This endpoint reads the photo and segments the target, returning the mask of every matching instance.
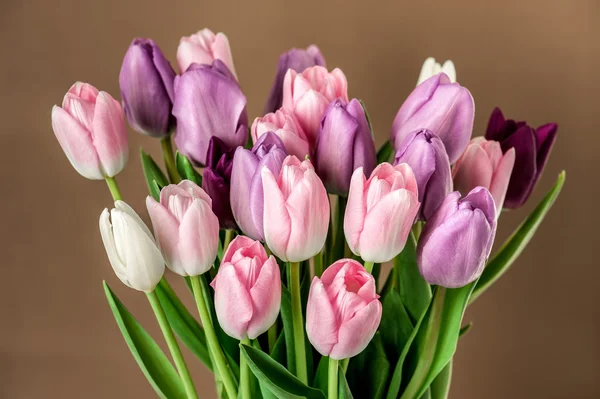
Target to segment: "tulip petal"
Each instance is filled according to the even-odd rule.
[[[294,109],[294,113],[307,136],[311,146],[315,145],[318,134],[319,125],[325,110],[329,103],[325,97],[320,93],[312,89],[307,91],[303,96],[296,101]]]
[[[239,340],[247,338],[248,325],[253,316],[253,312],[252,299],[245,286],[241,281],[234,266],[230,263],[225,263],[220,266],[218,277],[211,284],[215,290],[215,309],[219,323],[225,333]]]
[[[337,318],[329,299],[325,287],[318,277],[314,277],[310,288],[306,312],[306,331],[309,340],[316,350],[324,356],[329,356],[333,347],[338,341],[338,331]]]
[[[252,207],[247,204],[254,199],[251,195],[250,183],[254,175],[258,175],[260,179],[260,174],[256,173],[259,160],[257,156],[250,151],[240,147],[236,151],[233,160],[231,179],[230,201],[233,215],[237,224],[245,234],[254,239],[264,239],[262,231],[255,224],[252,218]],[[262,182],[261,184],[261,194],[262,192]],[[262,228],[262,219],[260,225]],[[260,213],[262,214],[262,208]]]
[[[278,257],[284,261],[288,261],[286,254],[287,246],[289,241],[292,225],[292,221],[285,203],[285,199],[272,172],[268,168],[264,168],[260,171],[262,180],[264,196],[263,218],[265,241],[272,252]]]
[[[488,140],[503,141],[506,137],[502,134],[503,130],[503,127],[505,123],[505,119],[502,112],[499,107],[495,107],[489,119],[485,137]]]
[[[122,110],[120,104],[106,92],[100,92],[97,98],[93,122],[93,135],[92,139],[98,154],[99,159],[107,176],[112,177],[121,172],[127,163],[128,157],[128,144],[126,128]]]
[[[344,219],[344,234],[349,247],[355,255],[359,254],[358,249],[360,237],[364,227],[364,221],[367,211],[366,202],[363,194],[366,180],[365,176],[363,172],[363,168],[357,168],[352,175]]]
[[[489,190],[496,204],[496,214],[498,218],[502,209],[508,185],[509,184],[515,161],[515,152],[514,148],[512,148],[506,152],[500,161],[494,174],[492,180]]]
[[[219,236],[219,227],[218,220],[208,204],[201,200],[194,200],[192,204],[187,210],[179,226],[179,231],[177,248],[180,255],[182,265],[187,275],[194,276],[202,274],[206,272],[212,267],[217,255]]]
[[[253,306],[253,315],[248,326],[248,338],[255,339],[261,334],[267,331],[270,326],[276,321],[280,310],[281,294],[281,281],[279,267],[274,257],[270,256],[268,260],[263,263],[257,280],[254,285],[250,290],[250,294]]]
[[[214,58],[221,60],[228,68],[237,81],[237,76],[234,65],[233,60],[232,54],[229,41],[227,36],[223,33],[220,32],[215,35],[215,40],[212,46],[213,54]]]
[[[175,273],[181,276],[187,276],[184,266],[181,261],[181,256],[178,249],[179,231],[179,223],[171,213],[163,206],[149,195],[146,200],[146,204],[148,212],[152,221],[157,242],[165,259],[167,266]]]
[[[455,184],[455,189],[465,195],[475,187],[480,186],[490,188],[494,172],[488,155],[484,149],[478,145],[470,145],[466,150],[461,159],[461,164],[457,163],[453,171]]]
[[[531,127],[525,125],[520,128],[513,134],[505,140],[501,142],[502,150],[505,152],[511,148],[515,148],[515,162],[505,199],[505,207],[513,209],[522,205],[529,196],[535,183],[535,176],[537,175],[536,154],[536,142],[535,133]]]
[[[549,123],[537,128],[536,131],[536,135],[537,163],[536,161],[537,171],[535,180],[538,180],[547,162],[549,155],[557,136],[558,125],[555,123]]]
[[[127,275],[127,270],[120,258],[117,251],[110,220],[110,212],[105,208],[100,217],[99,224],[102,239],[111,265],[118,278],[126,285],[131,288],[133,288],[129,282]]]
[[[353,357],[364,350],[373,337],[380,323],[382,314],[382,306],[378,299],[373,301],[361,309],[348,321],[342,324],[339,329],[337,342],[332,348],[329,355],[331,359],[339,360]]]

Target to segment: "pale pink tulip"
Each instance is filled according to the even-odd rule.
[[[290,155],[284,160],[279,176],[275,177],[269,169],[265,167],[262,171],[262,179],[264,194],[264,230],[266,243],[273,253],[284,261],[299,262],[310,258],[319,253],[325,242],[329,223],[330,211],[328,196],[325,188],[309,160],[300,161],[297,157]]]
[[[453,169],[454,189],[465,195],[478,186],[486,187],[490,192],[496,204],[496,215],[499,216],[499,212],[502,208],[515,161],[515,152],[514,148],[509,149],[504,155],[499,142],[486,139],[482,137],[477,137],[472,140],[465,151],[457,161]]]
[[[247,338],[254,339],[266,331],[276,320],[280,309],[281,291],[280,271],[276,259],[272,256],[268,256],[261,243],[244,236],[238,236],[230,244],[225,253],[217,275],[211,284],[215,291],[215,309],[219,323],[227,334],[239,340]]]
[[[367,180],[361,167],[355,170],[352,177],[344,220],[344,233],[349,246],[353,253],[362,257],[365,261],[379,263],[390,261],[401,252],[405,245],[407,238],[419,209],[418,192],[417,183],[412,170],[408,164],[403,163],[393,166],[388,163],[378,165]]]
[[[375,279],[360,263],[351,259],[342,259],[337,261],[325,270],[321,278],[315,277],[312,282],[309,294],[306,313],[306,327],[307,335],[312,345],[324,356],[329,356],[333,359],[339,360],[353,357],[363,351],[373,337],[380,323],[382,314],[382,306],[378,298]]]
[[[251,130],[252,141],[256,144],[260,136],[268,132],[274,132],[282,141],[288,154],[294,155],[300,159],[304,159],[308,154],[310,157],[310,147],[308,139],[293,112],[286,108],[282,107],[274,113],[270,113],[262,117],[254,119]]]
[[[211,199],[204,190],[191,181],[184,180],[177,185],[171,184],[162,189],[160,195],[160,203],[148,195],[146,204],[154,229],[156,239],[165,259],[167,266],[174,272],[182,276],[194,276],[203,274],[211,268],[216,258],[219,240],[219,222],[211,207],[212,203]]]
[[[210,29],[206,28],[190,36],[181,38],[177,51],[177,60],[181,73],[184,73],[192,63],[210,65],[213,61],[217,59],[222,61],[237,79],[230,46],[227,36],[223,33],[213,33]]]

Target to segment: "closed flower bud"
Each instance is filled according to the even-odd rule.
[[[276,260],[273,256],[268,256],[261,243],[244,236],[238,236],[230,244],[225,253],[217,275],[211,284],[215,291],[215,309],[220,326],[230,336],[239,340],[248,338],[253,340],[268,330],[271,325],[276,321],[280,308],[281,294],[281,281],[279,267]]]
[[[312,149],[316,142],[319,126],[324,112],[329,104],[338,97],[348,102],[347,87],[347,81],[343,72],[337,68],[329,73],[325,67],[313,66],[299,73],[290,68],[286,73],[283,85],[283,95],[282,106],[293,111],[305,133]]]
[[[128,141],[123,112],[119,103],[106,92],[100,92],[94,87],[85,83],[77,82],[72,86],[64,97],[62,107],[54,106],[52,110],[52,128],[64,152],[74,168],[85,178],[99,180],[117,175],[126,165],[128,158]]]
[[[525,122],[517,122],[513,120],[505,120],[500,108],[495,108],[490,118],[485,139],[498,141],[505,155],[512,147],[515,151],[515,158],[514,167],[507,190],[504,204],[505,208],[515,209],[523,205],[529,197],[542,173],[557,135],[558,124],[554,123],[549,123],[534,129]]]
[[[284,145],[288,154],[293,155],[303,160],[306,156],[310,156],[310,145],[308,139],[293,112],[286,108],[281,108],[277,111],[255,119],[252,125],[251,132],[253,142],[257,143],[261,136],[268,132],[272,132],[280,138]]]
[[[160,197],[160,203],[148,196],[146,202],[147,208],[153,224],[155,235],[168,267],[177,274],[183,276],[196,276],[205,273],[212,267],[217,255],[219,240],[219,227],[218,220],[211,208],[211,199],[201,188],[191,181],[184,180],[177,185],[168,185],[161,190]]]
[[[421,220],[427,220],[445,199],[448,194],[452,191],[452,180],[449,160],[443,143],[435,134],[430,131],[425,129],[421,129],[410,134],[405,138],[396,154],[395,164],[403,163],[407,163],[414,172],[418,187],[419,200],[422,203],[419,214]]]
[[[124,58],[119,77],[119,82],[125,115],[133,129],[140,133],[159,138],[169,135],[175,126],[175,118],[171,115],[173,104],[174,94],[173,85],[176,74],[158,46],[150,39],[136,38],[131,44]]]
[[[177,51],[177,61],[182,74],[193,64],[212,64],[214,60],[218,60],[222,61],[232,74],[237,78],[232,56],[229,40],[225,34],[220,32],[215,35],[210,29],[206,28],[190,36],[181,38]]]
[[[358,255],[367,262],[380,263],[390,261],[402,251],[418,212],[419,208],[417,181],[410,167],[406,164],[400,164],[393,166],[388,163],[378,165],[367,180],[361,168],[356,169],[352,177],[344,220],[344,231],[347,243],[354,254]]]
[[[430,57],[425,60],[423,65],[418,79],[417,84],[418,85],[422,83],[426,80],[437,74],[442,73],[446,74],[452,83],[456,83],[456,72],[454,64],[451,60],[446,60],[443,65],[437,62],[434,57]]]
[[[234,77],[225,65],[219,60],[215,60],[212,65],[200,65],[194,64],[183,74],[176,79],[175,88],[175,99],[173,109],[173,114],[177,119],[177,130],[175,134],[175,141],[180,151],[197,165],[206,165],[208,147],[211,137],[215,136],[222,140],[228,147],[235,148],[246,144],[248,137],[248,120],[246,108],[246,99]]]
[[[358,167],[362,167],[365,174],[370,174],[377,164],[375,144],[363,107],[358,100],[353,99],[348,103],[341,99],[337,99],[332,102],[326,110],[321,123],[315,151],[315,169],[329,192],[347,197],[352,174]]]
[[[503,155],[500,143],[480,137],[477,137],[472,140],[463,154],[458,160],[454,166],[453,170],[454,184],[454,189],[462,193],[467,193],[474,188],[478,186],[487,188],[490,192],[495,202],[498,217],[502,208],[515,161],[515,149],[511,148]]]
[[[164,274],[164,261],[160,251],[157,247],[150,231],[141,219],[129,205],[122,201],[115,201],[115,207],[110,212],[107,208],[101,214],[99,224],[102,239],[110,262],[117,276],[123,283],[131,288],[148,293],[153,291]]]
[[[269,168],[264,167],[261,171],[264,194],[264,233],[266,242],[271,251],[283,261],[298,262],[306,260],[314,256],[321,251],[326,239],[330,215],[329,199],[326,190],[309,160],[301,161],[291,154],[284,161],[278,176],[274,175]]]
[[[474,119],[474,102],[470,92],[465,88],[456,83],[452,83],[449,77],[443,73],[435,75],[416,87],[400,108],[393,122],[391,139],[396,151],[407,136],[418,129],[428,129],[437,135],[444,143],[450,162],[454,163],[465,149],[471,137]]]
[[[264,241],[263,215],[264,201],[261,172],[264,167],[268,168],[274,176],[279,176],[282,164],[287,155],[281,139],[272,132],[268,132],[260,137],[251,151],[241,147],[237,148],[234,155],[231,176],[231,189],[230,194],[231,208],[236,222],[244,234],[256,240]]]
[[[230,201],[231,176],[235,149],[230,148],[222,141],[216,137],[212,137],[209,143],[206,167],[204,170],[202,182],[203,188],[212,200],[213,210],[219,220],[220,227],[224,229],[236,229],[237,227],[232,211]]]
[[[265,108],[265,113],[270,113],[274,112],[280,108],[282,104],[283,80],[289,68],[300,73],[306,69],[313,66],[326,66],[325,59],[316,45],[311,45],[305,49],[293,48],[280,56],[278,63],[276,76]]]
[[[494,201],[489,191],[483,187],[477,187],[461,199],[460,193],[456,191],[448,195],[442,204],[425,225],[418,242],[417,253],[417,261],[420,272],[428,283],[450,288],[456,288],[464,286],[477,279],[481,274],[492,247],[496,230],[496,214]]]
[[[306,317],[306,328],[308,339],[321,355],[337,360],[351,358],[364,350],[373,337],[380,323],[382,314],[382,306],[376,291],[376,282],[373,276],[357,261],[350,259],[340,259],[326,269],[321,278],[314,277],[311,285],[307,304]]]

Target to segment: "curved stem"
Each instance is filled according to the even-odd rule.
[[[296,372],[297,376],[303,383],[307,384],[308,382],[306,358],[306,350],[305,346],[304,327],[302,308],[300,286],[300,262],[290,262],[290,275],[291,273],[290,284],[293,322],[294,340],[296,367]]]
[[[268,330],[268,349],[270,354],[273,350],[275,346],[278,336],[277,320]]]
[[[367,271],[368,273],[372,273],[373,268],[374,264],[374,262],[369,262],[365,261],[364,263],[364,267]]]
[[[105,179],[109,189],[114,201],[121,200],[122,200],[122,196],[115,178],[113,177],[106,177]]]
[[[338,368],[339,360],[335,360],[329,357],[328,368],[328,399],[338,399]]]
[[[191,399],[197,399],[198,397],[188,369],[172,330],[169,324],[163,309],[155,292],[154,291],[147,293],[147,297],[152,307],[155,314],[176,366],[188,398]]]
[[[161,144],[164,162],[166,167],[170,182],[176,184],[180,182],[181,180],[178,173],[174,156],[172,143],[171,138],[171,134],[161,139]]]
[[[223,253],[225,253],[229,245],[233,238],[234,234],[234,230],[228,229],[225,230],[225,235],[223,245]]]
[[[240,352],[240,381],[241,399],[251,399],[250,374],[250,370],[247,363],[245,356]],[[241,340],[242,345],[243,344],[251,347],[252,345],[251,341],[247,338]],[[242,351],[242,349],[239,350]]]

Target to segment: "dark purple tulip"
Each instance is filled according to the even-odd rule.
[[[212,137],[209,142],[208,149],[206,168],[204,169],[202,185],[207,194],[211,197],[213,211],[219,220],[220,227],[223,229],[237,229],[237,225],[233,216],[230,201],[230,186],[233,163],[233,157],[235,152],[235,148],[230,148],[221,140],[217,137]]]
[[[207,153],[211,137],[217,137],[230,148],[235,148],[246,144],[248,137],[248,118],[246,108],[246,99],[237,82],[227,67],[220,60],[216,60],[210,65],[191,65],[186,72],[175,79],[175,98],[173,108],[173,114],[177,119],[177,130],[175,134],[175,141],[179,150],[197,165],[207,165]]]
[[[417,250],[417,262],[421,274],[428,283],[450,288],[462,287],[475,280],[481,275],[492,247],[496,230],[496,213],[494,201],[489,191],[483,187],[476,187],[461,199],[458,190],[449,194],[441,205],[425,225],[419,240]]]
[[[363,166],[366,177],[370,175],[377,163],[375,146],[370,128],[363,107],[357,99],[352,99],[348,104],[342,99],[337,99],[330,103],[324,114],[319,127],[314,159],[315,169],[327,189],[331,193],[343,196],[348,196],[351,177],[355,169]]]
[[[264,241],[263,216],[264,199],[261,172],[264,167],[268,168],[274,176],[278,176],[283,162],[287,155],[284,145],[280,138],[274,132],[267,132],[259,137],[251,151],[239,146],[234,155],[231,177],[231,192],[230,197],[233,214],[237,223],[244,234],[256,240]]]
[[[491,115],[486,132],[485,139],[499,141],[504,154],[511,148],[515,148],[515,162],[505,199],[504,206],[513,209],[518,208],[526,202],[542,173],[553,145],[556,139],[558,125],[554,123],[549,123],[534,129],[523,121],[506,120],[500,109],[496,106]]]
[[[401,144],[396,154],[395,164],[406,163],[413,169],[418,187],[419,200],[422,204],[419,213],[419,218],[427,221],[452,190],[453,185],[449,159],[443,143],[440,138],[430,131],[425,129],[420,129],[408,135]]]
[[[283,80],[288,69],[292,69],[300,73],[307,68],[314,66],[326,66],[325,59],[316,45],[311,45],[306,49],[293,48],[280,56],[277,69],[277,73],[265,108],[265,114],[271,113],[276,111],[282,106],[283,88]]]
[[[173,85],[176,74],[158,46],[150,39],[135,38],[131,44],[124,58],[120,73],[119,80],[124,112],[132,128],[140,133],[159,138],[164,137],[171,133],[175,125],[175,119],[171,113],[173,105],[174,93]]]

